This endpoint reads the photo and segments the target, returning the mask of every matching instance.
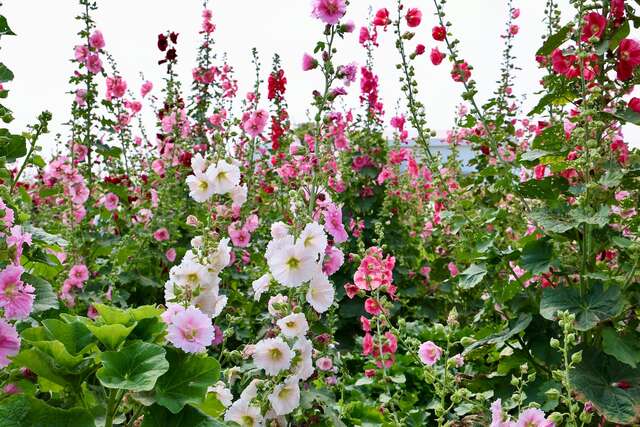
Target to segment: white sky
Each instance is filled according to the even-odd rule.
[[[11,128],[18,130],[33,122],[40,111],[46,108],[53,113],[52,135],[44,139],[49,152],[55,132],[65,134],[66,129],[60,124],[68,119],[70,101],[68,78],[73,69],[69,60],[78,41],[76,34],[81,23],[73,19],[81,10],[75,0],[5,0],[2,10],[17,37],[3,37],[0,54],[4,63],[16,73],[16,79],[8,85],[11,91],[8,103],[16,118]],[[271,57],[276,52],[281,55],[288,80],[287,97],[294,122],[304,122],[312,91],[321,84],[318,71],[301,72],[301,57],[304,52],[311,52],[322,32],[323,24],[310,16],[310,0],[212,0],[210,4],[217,29],[215,36],[218,52],[228,52],[229,62],[235,67],[241,95],[251,88],[254,72],[251,62],[251,47],[257,47],[262,59],[264,76],[271,70]],[[179,70],[186,89],[189,85],[199,39],[202,4],[201,0],[102,0],[94,17],[105,38],[108,50],[118,62],[119,70],[135,93],[139,93],[141,70],[155,85],[154,92],[160,89],[163,67],[156,64],[160,56],[156,46],[157,34],[168,29],[179,32]],[[446,4],[455,35],[461,40],[461,54],[474,68],[474,76],[479,83],[480,100],[489,98],[499,74],[507,0],[450,0]],[[544,31],[543,16],[544,0],[522,0],[516,5],[522,12],[518,21],[520,32],[515,42],[516,63],[522,68],[517,77],[514,93],[527,94],[526,111],[537,101],[538,81],[542,74],[537,68],[534,57]],[[426,54],[418,60],[417,74],[431,127],[443,131],[452,124],[455,108],[460,102],[461,85],[452,82],[448,63],[434,68]],[[379,37],[381,46],[376,52],[376,73],[380,75],[382,98],[389,118],[394,112],[400,95],[393,36],[391,29]],[[432,1],[406,0],[406,7],[422,7],[424,17],[413,43],[425,43],[428,53],[436,44],[429,33],[436,23]],[[395,0],[351,0],[347,18],[354,20],[358,29],[367,20],[369,4],[395,11]],[[366,52],[357,44],[357,31],[338,44],[338,61],[364,63]],[[633,146],[640,146],[640,133],[636,127],[626,132]],[[571,15],[567,0],[561,1],[566,19]],[[153,123],[151,110],[146,110],[145,122]]]

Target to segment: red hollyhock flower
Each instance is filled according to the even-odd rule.
[[[163,34],[158,34],[158,39],[157,44],[158,48],[160,51],[164,51],[167,49],[168,45],[168,41],[167,37]]]
[[[424,53],[426,49],[424,45],[422,44],[418,44],[416,47],[415,53],[416,55],[420,55],[424,54]]]
[[[432,37],[437,41],[444,41],[446,37],[446,30],[444,26],[435,26],[432,30]]]
[[[635,97],[631,99],[628,104],[629,108],[635,112],[640,113],[640,98],[636,97]]]
[[[584,20],[584,24],[582,29],[581,42],[587,42],[593,37],[601,38],[602,34],[604,33],[606,26],[606,18],[602,15],[596,12],[590,12],[585,16]]]
[[[446,56],[444,53],[440,52],[438,48],[437,47],[433,49],[432,50],[430,56],[431,61],[433,65],[440,65],[445,57]]]
[[[466,82],[471,76],[471,71],[466,61],[455,64],[451,72],[451,75],[454,81],[459,82]]]
[[[420,25],[422,17],[422,13],[419,9],[415,8],[410,8],[407,12],[406,16],[406,20],[409,27],[416,27]]]
[[[389,17],[389,13],[388,9],[384,8],[382,8],[376,12],[375,16],[373,20],[373,25],[376,26],[383,26],[385,27],[391,23],[391,21]]]
[[[618,50],[618,55],[619,61],[617,65],[617,78],[620,80],[627,80],[631,78],[634,71],[640,63],[640,43],[633,39],[623,39],[620,43]]]

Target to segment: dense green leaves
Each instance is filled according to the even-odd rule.
[[[158,378],[169,370],[169,364],[165,358],[165,350],[158,345],[141,342],[137,342],[117,351],[101,353],[103,367],[99,369],[96,375],[102,385],[108,388],[114,388],[135,391],[148,391],[153,389]]]
[[[602,331],[602,336],[603,340],[602,345],[605,353],[614,357],[621,362],[625,363],[635,368],[640,362],[640,340],[637,333],[631,332],[625,334],[621,334],[614,329],[609,327]]]
[[[532,320],[531,314],[521,314],[518,319],[511,323],[507,328],[500,332],[479,340],[466,347],[463,354],[469,353],[478,348],[488,345],[494,345],[504,343],[522,332],[528,327]]]
[[[461,273],[460,287],[463,289],[470,289],[474,287],[481,282],[487,273],[486,265],[480,265],[472,264],[471,266]]]
[[[549,241],[543,239],[536,240],[526,245],[523,250],[522,255],[522,266],[532,274],[540,274],[548,271],[551,264],[553,253],[553,249]]]
[[[556,33],[552,35],[548,38],[540,49],[539,48],[535,55],[544,56],[551,54],[554,50],[562,45],[568,38],[573,28],[573,24],[568,24],[563,27]]]
[[[159,426],[168,427],[220,427],[226,425],[214,420],[203,414],[196,409],[188,406],[183,410],[176,414],[172,413],[163,407],[158,405],[152,405],[145,414],[144,420],[141,427],[155,427]]]
[[[23,395],[16,395],[5,399],[0,404],[0,426],[5,427],[68,427],[72,425],[75,427],[95,427],[95,422],[93,417],[86,409],[80,408],[62,409],[53,407],[34,397]]]

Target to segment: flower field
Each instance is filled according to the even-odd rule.
[[[277,54],[266,65],[254,49],[255,79],[242,94],[234,66],[216,47],[217,27],[234,24],[216,20],[215,5],[204,2],[201,16],[192,17],[201,37],[198,46],[182,46],[180,34],[167,28],[151,46],[164,73],[160,81],[124,77],[96,18],[99,2],[78,0],[77,39],[68,52],[75,70],[69,78],[69,120],[54,144],[41,142],[50,131],[52,114],[33,105],[34,123],[18,133],[5,127],[14,120],[11,61],[3,57],[0,66],[0,350],[0,427],[432,426],[569,427],[640,425],[640,219],[640,153],[624,132],[640,124],[640,34],[640,0],[570,0],[570,14],[554,0],[537,0],[544,13],[544,35],[520,32],[521,13],[514,0],[504,0],[504,23],[501,72],[494,81],[476,81],[473,64],[466,60],[446,9],[457,0],[397,1],[392,9],[372,3],[369,16],[352,16],[348,0],[310,0],[317,42],[298,54],[300,69],[319,85],[308,96],[308,121],[294,124],[288,106],[288,71]],[[416,65],[446,68],[452,92],[462,92],[453,127],[440,135],[428,117],[438,107]],[[382,59],[396,65],[397,99],[383,99],[380,89],[386,84],[374,67],[382,45],[395,46],[395,56]],[[536,63],[543,75],[534,93],[516,94],[517,62]],[[198,49],[191,76],[180,76],[177,65],[187,48]],[[541,37],[537,52],[515,51],[514,41],[520,37]],[[357,45],[365,60],[343,63],[338,59],[345,45]],[[13,34],[10,16],[0,16],[0,43]],[[481,87],[495,88],[488,100],[477,95]],[[348,94],[358,94],[357,106],[343,102]],[[146,111],[156,118],[151,128],[141,117]]]

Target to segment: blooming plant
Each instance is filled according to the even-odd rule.
[[[309,122],[295,125],[289,117],[287,63],[275,54],[266,73],[258,50],[251,52],[255,78],[243,95],[233,67],[215,47],[219,23],[205,0],[196,24],[201,38],[189,81],[179,74],[183,37],[171,29],[158,34],[153,48],[165,78],[155,82],[123,75],[109,49],[109,36],[94,19],[98,2],[79,0],[78,43],[73,46],[69,130],[50,150],[38,144],[52,117],[45,111],[21,134],[0,128],[0,425],[23,426],[302,426],[323,425],[531,427],[633,425],[640,423],[640,347],[638,343],[639,178],[640,158],[623,134],[623,126],[640,126],[640,100],[633,91],[640,78],[640,3],[628,0],[573,0],[564,8],[555,0],[539,2],[545,25],[542,46],[535,52],[517,52],[518,39],[533,36],[520,27],[521,12],[515,0],[505,0],[502,65],[493,94],[481,100],[481,83],[446,12],[450,1],[373,3],[369,16],[353,16],[348,0],[312,0],[308,9],[319,39],[296,60],[302,72],[321,83],[309,96]],[[417,64],[441,69],[451,80],[451,90],[463,93],[450,130],[438,136],[428,118],[435,104]],[[400,99],[382,99],[384,81],[375,67],[385,44],[395,47]],[[521,60],[537,64],[543,76],[536,94],[519,94],[514,83]],[[0,63],[0,99],[8,98],[13,72]],[[358,45],[362,58],[341,59],[343,45]],[[0,36],[15,36],[5,18],[0,16]],[[447,146],[446,156],[433,147],[437,135]],[[9,107],[0,106],[3,123],[13,120]],[[525,95],[536,100],[532,111],[523,111]],[[150,111],[156,119],[152,130],[141,117]],[[474,154],[465,165],[459,153],[464,149]],[[357,103],[345,102],[355,92]]]

